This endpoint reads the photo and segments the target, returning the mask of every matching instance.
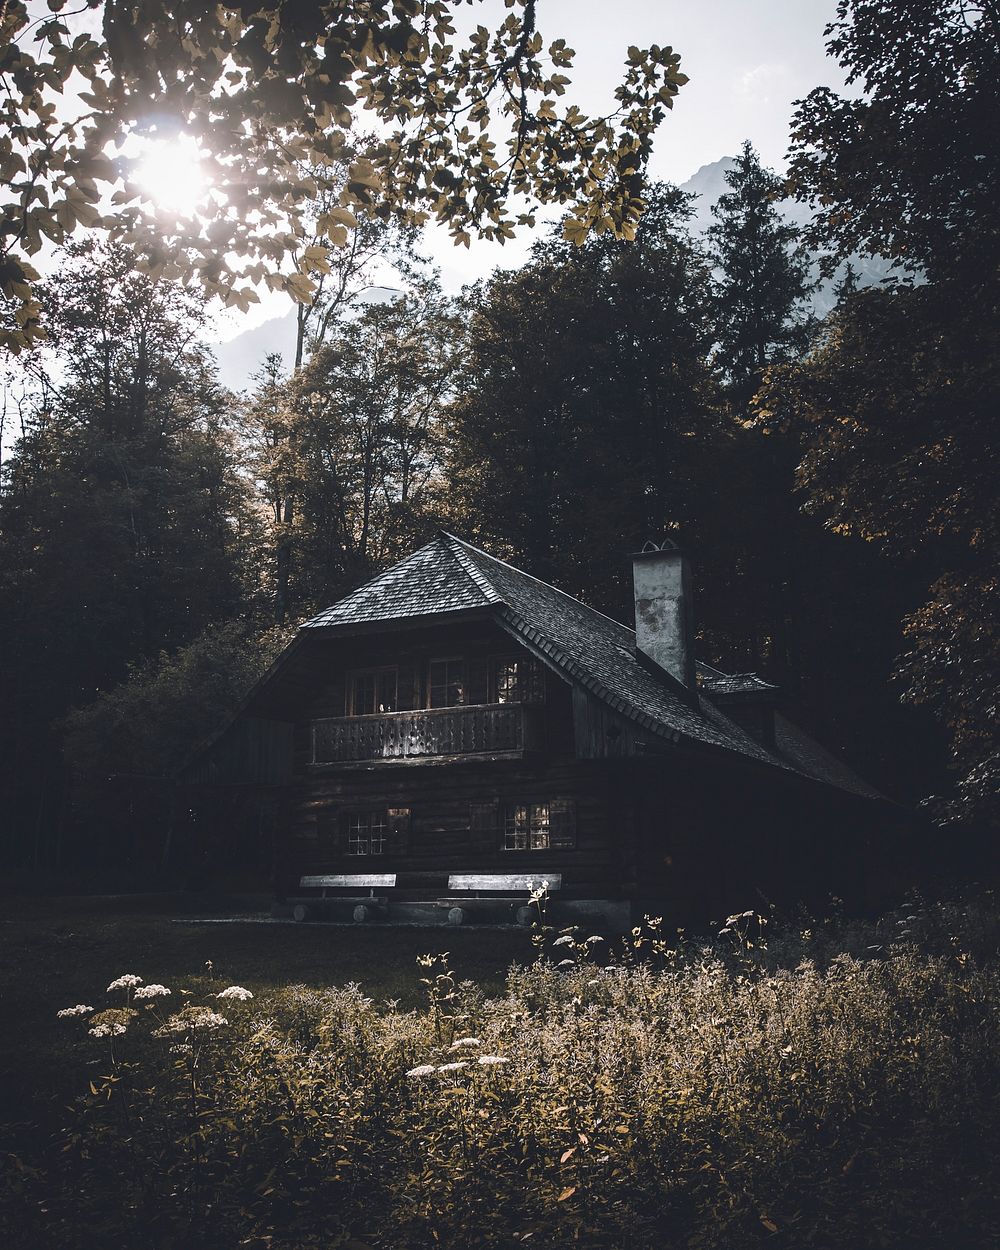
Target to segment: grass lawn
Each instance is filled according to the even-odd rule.
[[[170,986],[205,977],[207,960],[220,987],[236,983],[255,991],[292,984],[322,987],[356,981],[373,1000],[396,999],[404,1009],[420,1004],[422,993],[416,959],[420,953],[449,951],[458,979],[473,978],[489,990],[500,989],[509,964],[534,958],[529,936],[521,931],[430,928],[422,929],[244,924],[200,925],[176,921],[233,914],[231,902],[167,895],[106,898],[6,898],[0,926],[0,1013],[7,1026],[0,1031],[0,1147],[18,1152],[21,1145],[62,1118],[61,1108],[82,1086],[79,1066],[63,1062],[70,1040],[78,1031],[55,1017],[58,1009],[81,1002],[100,1007],[107,1005],[105,986],[126,971]]]

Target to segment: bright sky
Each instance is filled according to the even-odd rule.
[[[690,77],[658,133],[651,171],[655,177],[682,184],[702,166],[735,154],[745,138],[751,139],[766,165],[783,171],[792,103],[820,84],[843,89],[840,67],[825,56],[823,29],[835,14],[836,0],[611,0],[539,0],[536,20],[544,38],[564,37],[577,54],[567,97],[589,114],[608,110],[621,77],[627,46],[671,45],[681,56],[681,69]],[[481,243],[467,250],[454,248],[443,230],[431,248],[449,287],[457,287],[500,266],[516,265],[526,253],[530,237],[505,246]]]
[[[658,133],[651,169],[653,176],[682,184],[702,166],[736,153],[745,138],[751,139],[766,165],[783,170],[792,103],[820,84],[844,89],[840,68],[824,54],[823,28],[835,14],[835,0],[537,0],[537,24],[545,42],[562,36],[577,53],[566,98],[591,115],[610,111],[629,45],[671,45],[681,56],[681,69],[690,77]],[[430,229],[426,239],[427,250],[441,269],[446,288],[454,291],[499,267],[522,264],[532,240],[528,231],[505,245],[475,241],[469,249],[454,247],[445,229]],[[215,335],[223,341],[288,311],[287,297],[262,292],[262,302],[246,314],[230,311],[219,316]],[[488,0],[454,9],[459,33],[480,23],[494,28],[505,16],[504,0]],[[159,199],[173,174],[151,162],[148,190]],[[97,20],[87,12],[76,23]]]

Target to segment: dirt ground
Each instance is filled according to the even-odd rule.
[[[174,895],[108,897],[10,897],[3,899],[0,927],[0,1148],[19,1152],[29,1139],[46,1132],[62,1118],[62,1109],[87,1079],[77,1063],[65,1062],[80,1021],[56,1019],[57,1010],[77,1003],[107,1006],[106,985],[125,972],[174,987],[209,976],[221,986],[237,983],[257,992],[279,985],[300,984],[317,987],[357,982],[373,1000],[396,999],[406,1008],[421,1002],[417,955],[448,950],[458,979],[474,979],[489,989],[500,989],[508,965],[533,958],[529,935],[522,931],[383,928],[240,923],[196,924],[193,919],[266,911],[267,899],[231,900]]]

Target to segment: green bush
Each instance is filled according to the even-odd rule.
[[[990,1146],[1000,1130],[1000,971],[995,900],[989,895],[967,904],[915,905],[874,925],[843,921],[763,940],[759,916],[732,917],[714,945],[664,941],[655,925],[635,932],[623,948],[571,931],[541,933],[538,963],[511,969],[503,997],[488,1000],[473,983],[456,983],[443,956],[423,959],[427,1009],[407,1012],[368,1000],[357,985],[317,992],[294,986],[254,998],[206,978],[184,988],[114,982],[104,1011],[82,1003],[65,1027],[81,1032],[81,1072],[92,1074],[63,1140],[62,1178],[14,1168],[7,1180],[26,1214],[20,1230],[58,1247],[372,1247],[384,1250],[449,1247],[711,1248],[763,1243],[787,1247],[987,1247],[1000,1219],[1000,1170]]]

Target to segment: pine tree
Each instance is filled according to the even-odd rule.
[[[718,279],[714,313],[717,342],[717,360],[728,380],[731,400],[739,413],[744,415],[768,365],[794,358],[806,347],[813,324],[803,305],[811,290],[808,259],[799,247],[799,231],[783,219],[777,205],[782,193],[781,179],[762,166],[752,145],[746,141],[734,167],[726,173],[727,190],[711,209],[715,220],[706,232]]]

